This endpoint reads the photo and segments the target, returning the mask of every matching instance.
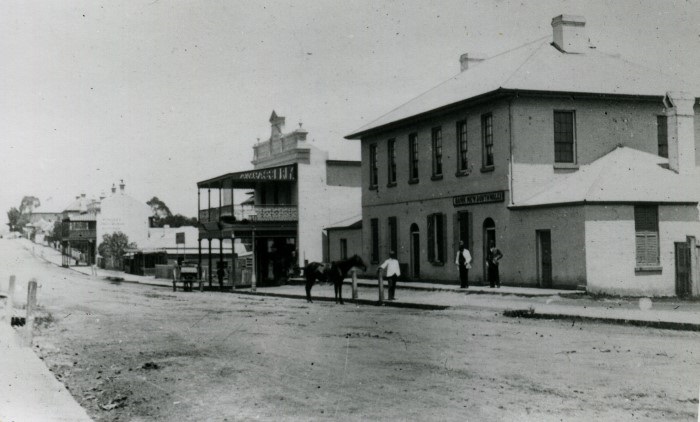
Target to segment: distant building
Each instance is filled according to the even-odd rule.
[[[63,257],[62,262],[63,266],[80,265],[92,265],[95,261],[95,257],[97,250],[96,236],[97,214],[99,211],[99,201],[89,198],[83,193],[75,198],[61,213],[62,228],[61,245],[62,253]]]
[[[700,232],[698,209],[700,182],[697,165],[700,119],[697,109],[698,87],[588,46],[583,17],[563,15],[552,19],[553,35],[484,60],[462,55],[460,74],[348,135],[347,139],[360,139],[362,152],[363,250],[374,267],[392,250],[397,250],[399,261],[409,264],[409,275],[415,279],[458,282],[458,271],[454,261],[460,240],[468,246],[474,259],[469,275],[471,283],[487,283],[486,250],[492,242],[504,253],[499,272],[504,284],[575,289],[580,287],[595,293],[662,296],[700,294],[696,239]]]
[[[198,182],[198,203],[200,227],[199,242],[205,241],[203,250],[209,252],[214,241],[226,242],[234,238],[241,239],[253,251],[256,282],[260,284],[271,284],[284,281],[298,267],[303,267],[305,262],[322,260],[324,244],[323,229],[336,221],[360,214],[360,162],[347,160],[330,160],[328,153],[307,142],[307,131],[301,127],[291,132],[284,133],[285,118],[273,112],[270,118],[271,134],[269,139],[254,146],[253,169],[226,174]],[[248,200],[247,192],[253,191],[253,202],[235,203],[236,190]]]
[[[327,238],[326,258],[324,260],[330,262],[346,259],[354,255],[362,256],[363,251],[362,246],[362,219],[360,217],[344,224],[339,224],[326,228]]]
[[[129,240],[139,246],[144,244],[148,238],[149,228],[149,218],[152,213],[150,206],[145,203],[134,198],[126,193],[125,188],[125,183],[121,180],[118,191],[114,185],[111,190],[111,194],[102,199],[100,205],[101,210],[97,216],[97,235],[98,245],[102,242],[104,235],[120,232],[125,234]]]

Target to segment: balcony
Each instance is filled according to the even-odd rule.
[[[96,230],[92,229],[70,229],[72,230],[63,233],[63,241],[79,241],[96,240]]]
[[[298,207],[294,205],[234,205],[233,211],[230,205],[212,208],[199,211],[199,221],[203,223],[220,221],[220,218],[226,216],[234,216],[237,222],[241,222],[245,220],[252,222],[289,222],[298,220]]]

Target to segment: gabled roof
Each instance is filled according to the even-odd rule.
[[[639,202],[664,203],[697,203],[700,198],[700,190],[699,175],[681,175],[667,168],[668,159],[627,147],[618,147],[609,153],[588,165],[583,165],[574,173],[557,179],[544,187],[543,191],[522,202],[514,204],[513,208],[566,204],[597,203],[605,202],[616,203]]]
[[[618,55],[610,55],[591,48],[580,54],[565,53],[550,43],[552,37],[548,36],[488,59],[462,72],[346,136],[347,139],[355,139],[384,126],[465,101],[501,91],[557,92],[605,95],[664,96],[667,91],[688,91],[697,97],[700,93],[700,88],[658,71],[624,60]]]

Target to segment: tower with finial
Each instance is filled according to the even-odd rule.
[[[285,117],[277,115],[275,111],[273,110],[271,115],[269,121],[271,125],[271,139],[275,140],[280,138],[282,135],[285,123]]]

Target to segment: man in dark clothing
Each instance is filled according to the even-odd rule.
[[[500,250],[496,248],[494,243],[492,242],[488,251],[487,255],[488,277],[491,289],[495,287],[500,288],[499,265],[499,261],[502,259],[503,255]]]

